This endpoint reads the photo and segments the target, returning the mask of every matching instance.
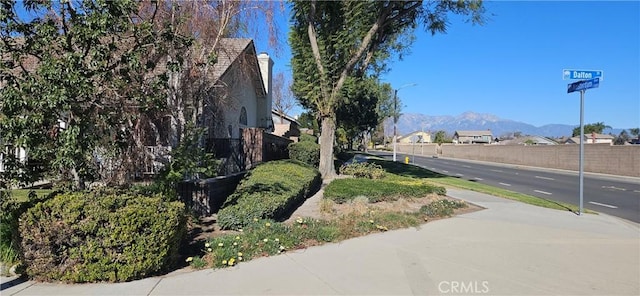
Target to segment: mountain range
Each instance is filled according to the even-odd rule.
[[[537,127],[533,125],[522,122],[507,119],[503,119],[491,114],[478,113],[472,112],[465,112],[456,116],[433,116],[416,113],[406,113],[401,115],[397,123],[398,135],[404,135],[416,131],[429,131],[433,133],[440,130],[444,130],[450,137],[456,130],[491,130],[495,138],[496,137],[506,136],[518,131],[523,135],[535,135],[549,137],[554,137],[571,136],[573,129],[577,126],[562,124],[549,124]],[[390,119],[385,122],[385,135],[393,135],[393,121]],[[608,129],[603,132],[615,135],[619,134],[622,129]]]

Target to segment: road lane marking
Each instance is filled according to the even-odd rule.
[[[457,173],[454,175],[459,176],[465,176],[463,174]]]
[[[553,178],[539,176],[535,176],[535,178],[549,180],[556,180]]]
[[[635,193],[640,193],[640,190],[634,190]]]
[[[476,178],[473,179],[480,181],[484,180],[484,179],[476,177]]]
[[[448,173],[450,171],[444,170],[443,171],[444,173]]]
[[[620,188],[613,186],[602,186],[603,189],[610,189],[615,190],[626,191],[626,189],[624,188]]]
[[[507,186],[511,186],[511,184],[503,183],[498,183],[501,185]]]
[[[552,193],[539,190],[534,190],[534,192],[535,192],[547,195],[552,195]]]
[[[615,209],[619,207],[611,205],[595,202],[588,202],[588,203],[601,206],[610,208]]]
[[[504,172],[502,170],[490,169],[490,171],[499,172]]]
[[[466,165],[462,165],[462,167],[469,168],[471,168],[471,166]]]

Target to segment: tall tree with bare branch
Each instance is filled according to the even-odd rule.
[[[292,12],[292,24],[289,39],[292,50],[292,64],[294,76],[294,93],[303,106],[316,112],[321,121],[321,152],[319,169],[324,178],[329,178],[336,174],[333,162],[333,147],[335,139],[336,117],[336,109],[342,102],[342,87],[350,76],[361,77],[368,75],[375,75],[385,68],[385,63],[391,55],[407,48],[411,44],[413,31],[420,22],[433,34],[446,32],[449,13],[468,15],[473,23],[483,23],[484,7],[480,1],[313,1],[293,1]]]

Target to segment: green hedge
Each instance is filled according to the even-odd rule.
[[[288,144],[289,156],[290,159],[299,161],[313,166],[318,168],[320,157],[320,145],[314,142],[310,141],[302,141],[295,143]]]
[[[217,221],[223,229],[237,229],[249,224],[255,219],[279,219],[296,205],[300,203],[321,184],[321,176],[317,170],[301,162],[290,160],[281,160],[264,163],[249,171],[233,193],[227,200],[218,214]]]
[[[440,195],[446,195],[446,190],[444,187],[428,185],[415,179],[407,178],[403,178],[395,176],[395,178],[386,178],[376,180],[363,178],[339,179],[334,180],[324,188],[324,198],[330,199],[338,203],[343,203],[354,199],[359,196],[364,196],[371,202],[389,201],[396,200],[403,197],[422,197],[432,193]]]
[[[164,202],[160,196],[148,197],[137,195],[93,191],[61,194],[52,199],[37,204],[22,215],[19,228],[22,239],[21,244],[28,276],[39,280],[73,282],[97,282],[102,281],[119,282],[143,278],[167,269],[177,262],[180,243],[186,232],[186,219],[184,205],[179,202]]]

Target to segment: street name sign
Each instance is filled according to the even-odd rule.
[[[580,91],[588,89],[595,88],[599,87],[599,82],[600,78],[592,78],[594,79],[583,80],[579,81],[569,84],[568,85],[567,93],[571,93],[576,91]]]
[[[598,78],[603,79],[603,71],[601,70],[582,70],[568,69],[564,69],[563,72],[563,80],[572,79],[582,79],[580,80],[587,79]]]

